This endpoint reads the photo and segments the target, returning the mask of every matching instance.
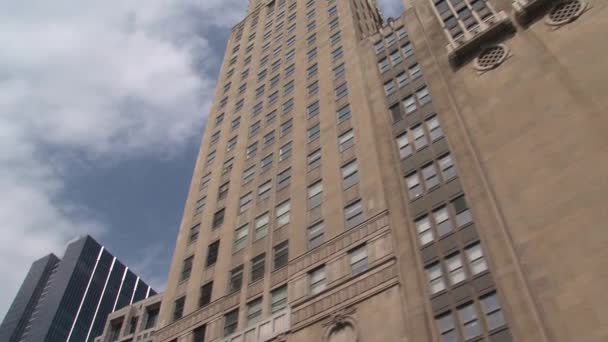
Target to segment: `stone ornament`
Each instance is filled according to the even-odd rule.
[[[489,46],[481,51],[481,52],[475,60],[475,69],[481,72],[489,71],[499,66],[506,60],[509,55],[509,51],[507,47],[501,43],[497,45]]]
[[[560,26],[565,25],[577,19],[587,8],[587,4],[585,0],[563,0],[557,2],[551,9],[548,14],[546,18],[546,23],[551,26]]]
[[[355,319],[352,315],[356,312],[356,307],[349,307],[333,312],[327,321],[328,322],[323,323],[323,327],[325,327],[325,331],[323,335],[322,342],[332,342],[329,340],[333,332],[349,327],[351,328],[355,338],[352,342],[359,342],[358,326]]]

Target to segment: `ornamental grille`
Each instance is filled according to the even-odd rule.
[[[476,60],[476,66],[478,70],[487,70],[495,68],[503,62],[507,56],[507,50],[503,45],[498,45],[487,48],[483,51],[479,55]]]
[[[580,16],[585,8],[585,4],[580,0],[567,0],[559,3],[551,9],[548,15],[547,19],[549,24],[554,25],[562,25],[570,22],[575,20],[579,16]]]

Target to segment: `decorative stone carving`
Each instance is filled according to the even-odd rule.
[[[356,307],[348,307],[334,312],[331,314],[327,322],[323,323],[323,326],[326,328],[321,342],[331,342],[330,339],[333,333],[342,329],[349,328],[351,329],[355,339],[350,342],[358,342],[359,340],[358,326],[356,321],[352,315],[356,312]]]
[[[563,0],[557,2],[552,8],[549,12],[546,18],[546,23],[551,26],[560,26],[565,25],[575,20],[584,12],[587,7],[587,3],[583,0]]]
[[[481,51],[481,52],[475,60],[475,69],[481,72],[489,71],[497,67],[503,63],[507,59],[509,55],[509,51],[507,47],[503,44],[499,44],[488,47]]]

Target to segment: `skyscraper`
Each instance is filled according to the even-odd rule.
[[[108,313],[154,294],[156,292],[113,256],[102,246],[88,235],[69,244],[62,259],[50,254],[34,262],[17,294],[0,327],[0,341],[21,342],[91,341],[102,333]]]
[[[606,300],[608,251],[603,209],[607,202],[606,121],[608,66],[601,37],[608,32],[607,3],[578,0],[411,0],[403,16],[384,22],[373,0],[250,0],[247,16],[232,30],[182,220],[156,333],[158,342],[213,341],[569,341],[605,341],[608,337]]]

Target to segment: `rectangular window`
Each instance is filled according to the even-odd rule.
[[[340,32],[335,32],[330,38],[330,42],[332,46],[336,45],[337,44],[341,41],[341,37]]]
[[[292,148],[292,144],[293,143],[289,142],[285,144],[279,149],[279,161],[283,161],[289,159],[289,158],[291,155]]]
[[[325,229],[324,222],[321,221],[309,227],[308,228],[308,248],[311,249],[316,247],[320,245],[324,242],[324,231]]]
[[[358,167],[357,162],[358,161],[354,160],[341,167],[343,182],[343,189],[347,189],[354,185],[358,183],[359,179],[358,174]]]
[[[374,47],[376,54],[379,54],[385,51],[384,42],[382,41],[380,41],[376,43],[375,42]]]
[[[468,207],[464,196],[460,196],[452,201],[452,205],[456,214],[456,223],[459,228],[473,222],[472,216]]]
[[[319,88],[318,81],[314,81],[314,82],[307,86],[307,88],[308,96],[312,96],[318,93]]]
[[[402,61],[402,59],[401,55],[397,49],[395,52],[391,53],[390,58],[392,65],[395,66],[401,63]]]
[[[236,147],[237,140],[237,136],[235,136],[231,138],[227,143],[226,151],[228,152],[232,150]]]
[[[421,246],[423,246],[433,241],[434,240],[434,236],[428,216],[425,216],[420,218],[415,221],[416,228]]]
[[[352,129],[351,129],[340,135],[338,139],[340,152],[344,152],[344,151],[354,145],[354,134]]]
[[[240,126],[240,117],[238,117],[234,119],[231,124],[231,131],[233,131],[239,128]]]
[[[405,132],[396,138],[398,147],[401,159],[404,159],[412,155],[413,151],[408,137],[407,132]]]
[[[289,258],[288,245],[288,241],[284,241],[274,247],[274,270],[276,270],[283,267],[287,265]]]
[[[247,243],[248,235],[249,230],[248,223],[245,223],[235,230],[235,235],[233,245],[233,252],[237,252],[241,250],[245,247]]]
[[[335,62],[343,56],[343,51],[342,47],[340,47],[331,52],[332,60],[334,62]]]
[[[446,287],[440,263],[436,263],[426,267],[426,271],[428,278],[430,290],[430,294],[435,294],[443,291]]]
[[[287,285],[284,285],[272,291],[271,292],[271,313],[273,314],[283,309],[287,306],[287,300],[288,296]]]
[[[197,240],[200,232],[200,223],[199,223],[190,228],[189,235],[189,243],[192,243]]]
[[[314,103],[310,104],[307,108],[307,119],[310,119],[318,115],[320,109],[319,106],[319,101],[315,101]]]
[[[307,60],[309,63],[315,60],[317,56],[317,51],[316,47],[307,52]]]
[[[245,170],[243,173],[243,183],[245,183],[245,184],[250,182],[254,179],[255,175],[255,165],[253,165]]]
[[[183,314],[184,307],[185,301],[185,297],[180,297],[179,299],[175,300],[174,304],[173,321],[176,321],[182,318]]]
[[[224,114],[222,113],[223,114],[219,114],[216,118],[215,125],[216,127],[220,125],[221,125],[222,121],[223,123],[224,118]]]
[[[417,107],[416,102],[414,98],[414,96],[409,96],[403,100],[402,103],[405,110],[406,114],[409,114],[415,111],[416,111]]]
[[[232,158],[230,158],[224,162],[222,171],[222,175],[224,175],[230,173],[232,169],[234,161],[234,158],[230,157]]]
[[[241,290],[242,286],[243,276],[243,265],[240,265],[230,271],[229,286],[229,291],[228,291],[230,294],[238,291]]]
[[[315,140],[319,138],[320,134],[320,125],[318,122],[317,124],[313,126],[308,129],[308,143],[310,143]]]
[[[416,91],[416,96],[421,107],[431,102],[431,96],[427,87],[425,86]]]
[[[368,259],[367,246],[363,245],[358,247],[349,252],[350,258],[351,274],[355,275],[359,274],[367,270],[368,266]]]
[[[261,160],[261,166],[260,164],[261,170],[261,172],[263,172],[267,170],[272,166],[273,159],[273,155],[272,153],[268,155]]]
[[[249,135],[250,137],[253,136],[258,133],[261,127],[261,121],[258,120],[250,126]]]
[[[345,217],[346,227],[348,229],[352,228],[363,222],[364,218],[363,208],[361,199],[349,205],[344,208],[344,213]]]
[[[286,62],[292,61],[295,56],[295,49],[292,49],[286,53],[285,58]]]
[[[158,319],[159,312],[159,308],[155,308],[147,308],[146,311],[147,318],[145,326],[145,330],[155,327]]]
[[[247,324],[249,325],[253,325],[260,321],[262,317],[262,297],[260,297],[248,303],[247,304]]]
[[[406,30],[405,27],[402,26],[396,30],[397,34],[400,39],[403,38],[407,37],[408,35]]]
[[[407,176],[406,177],[406,183],[408,188],[408,192],[410,200],[414,200],[421,196],[423,193],[423,188],[422,188],[419,176],[417,172],[412,173]]]
[[[202,213],[204,209],[206,200],[206,197],[203,197],[198,200],[197,201],[195,205],[194,216],[196,216]]]
[[[218,200],[224,199],[227,195],[229,190],[229,182],[226,182],[221,185],[220,186],[218,190]]]
[[[277,179],[277,190],[280,190],[288,186],[289,186],[291,177],[291,169],[289,168],[285,170],[278,174]]]
[[[214,229],[222,225],[224,221],[224,215],[225,209],[223,208],[219,210],[214,214],[214,215],[212,227]]]
[[[407,42],[409,43],[404,44],[401,48],[402,51],[405,57],[406,58],[407,58],[413,55],[413,48],[411,44],[411,43]]]
[[[290,132],[292,127],[292,119],[289,119],[281,124],[281,135],[284,135]]]
[[[208,247],[208,251],[206,261],[206,266],[210,266],[214,264],[217,260],[219,249],[220,241],[218,240],[211,243]]]
[[[203,307],[211,303],[212,295],[213,282],[209,282],[200,287],[200,292],[199,303],[199,307]]]
[[[461,255],[458,252],[447,257],[445,261],[446,266],[448,273],[449,280],[451,285],[455,285],[465,280],[466,276],[464,269]]]
[[[310,78],[316,76],[318,72],[318,65],[319,64],[315,63],[307,69],[307,77]]]
[[[330,27],[330,31],[331,29],[332,31],[338,28],[339,26],[339,18],[335,18],[329,23]]]
[[[453,228],[449,215],[447,208],[444,206],[440,208],[433,211],[433,216],[438,233],[440,237],[452,232]]]
[[[384,91],[386,96],[390,96],[391,95],[395,92],[396,88],[395,87],[395,82],[392,80],[390,80],[384,84]]]
[[[437,171],[436,167],[434,163],[429,163],[431,164],[428,164],[422,168],[422,174],[426,189],[428,191],[439,185],[439,179],[437,175]]]
[[[409,73],[412,80],[414,80],[422,76],[422,72],[420,67],[418,63],[416,63],[409,68]]]
[[[485,316],[488,330],[491,331],[495,329],[505,325],[506,323],[496,292],[494,292],[480,298],[481,305]]]
[[[409,85],[409,81],[407,73],[403,72],[396,76],[396,78],[398,87],[400,88],[405,87],[408,83]]]
[[[264,145],[264,147],[268,147],[269,146],[274,142],[275,138],[275,131],[273,130],[265,135],[263,139]]]
[[[269,94],[268,101],[268,105],[270,105],[275,104],[278,99],[278,95],[279,97],[278,91],[275,91],[275,92],[270,95]]]
[[[228,313],[224,316],[224,332],[223,332],[225,337],[230,335],[235,332],[236,332],[238,325],[238,317],[239,313],[238,308]]]
[[[265,85],[261,85],[263,86],[258,87],[256,90],[255,94],[256,98],[259,98],[263,96],[264,94],[265,89]]]
[[[457,333],[453,317],[451,313],[447,313],[438,317],[435,319],[440,335],[440,341],[443,342],[457,341],[458,339]]]
[[[248,192],[248,193],[242,196],[241,196],[239,204],[239,214],[241,214],[248,210],[250,208],[252,201],[253,197],[251,192]]]
[[[391,33],[391,34],[385,37],[386,45],[390,47],[391,46],[396,43],[396,35],[393,33]]]
[[[307,160],[308,167],[308,171],[310,171],[320,166],[321,162],[321,151],[322,150],[318,149],[308,155]]]
[[[389,70],[390,66],[388,58],[384,58],[378,62],[378,68],[381,74]]]
[[[465,250],[468,262],[470,266],[470,269],[473,275],[479,274],[487,270],[488,268],[487,264],[484,257],[483,251],[479,242],[469,246]]]
[[[269,221],[269,217],[268,213],[266,213],[256,218],[255,223],[255,240],[261,239],[261,238],[265,237],[268,233]]]
[[[443,137],[443,132],[440,126],[439,121],[437,115],[435,115],[425,120],[425,122],[427,129],[430,133],[431,141],[434,141],[442,137]]]
[[[447,154],[438,159],[438,161],[439,167],[441,171],[444,181],[447,181],[457,176],[457,173],[451,157],[450,154]]]
[[[263,101],[262,101],[258,103],[253,107],[252,115],[255,116],[256,116],[262,112],[263,108]]]
[[[351,115],[351,109],[350,104],[348,104],[344,106],[337,111],[337,119],[339,123],[343,122],[345,120],[349,119]]]
[[[321,180],[308,187],[308,208],[309,210],[315,208],[320,205],[321,205],[322,201],[322,197],[323,189],[322,181]]]
[[[264,200],[268,198],[270,194],[272,186],[272,182],[273,181],[269,180],[261,184],[258,188],[258,200]]]
[[[316,34],[314,33],[307,38],[307,46],[309,47],[313,46],[316,42]]]
[[[285,71],[285,77],[288,77],[292,75],[295,71],[295,64],[292,64],[286,68]]]
[[[180,281],[183,281],[188,280],[191,274],[193,261],[193,256],[190,256],[183,261],[181,276]]]
[[[276,221],[276,227],[280,227],[290,222],[290,201],[288,200],[283,202],[277,206],[275,211]]]
[[[342,84],[335,88],[335,93],[336,99],[339,99],[347,95],[348,93],[347,83],[346,82]]]
[[[342,63],[333,69],[334,75],[334,79],[337,79],[345,75],[345,63]]]
[[[276,119],[277,114],[276,110],[274,110],[267,114],[266,115],[266,123],[268,124],[273,123]]]
[[[325,268],[324,264],[323,266],[319,267],[313,271],[309,272],[310,292],[311,296],[321,292],[326,289],[327,282]]]
[[[414,126],[412,129],[412,133],[414,140],[414,147],[418,150],[428,145],[428,138],[426,137],[424,129],[422,125],[420,124],[421,125]]]
[[[257,256],[251,260],[251,278],[250,282],[252,283],[263,278],[264,277],[265,269],[265,255],[264,253],[262,254]]]
[[[481,327],[479,323],[476,311],[473,303],[470,303],[458,308],[458,315],[462,324],[462,328],[465,341],[475,337],[481,335]]]
[[[246,159],[250,159],[254,157],[256,155],[257,149],[257,142],[255,142],[247,147],[246,152]]]

